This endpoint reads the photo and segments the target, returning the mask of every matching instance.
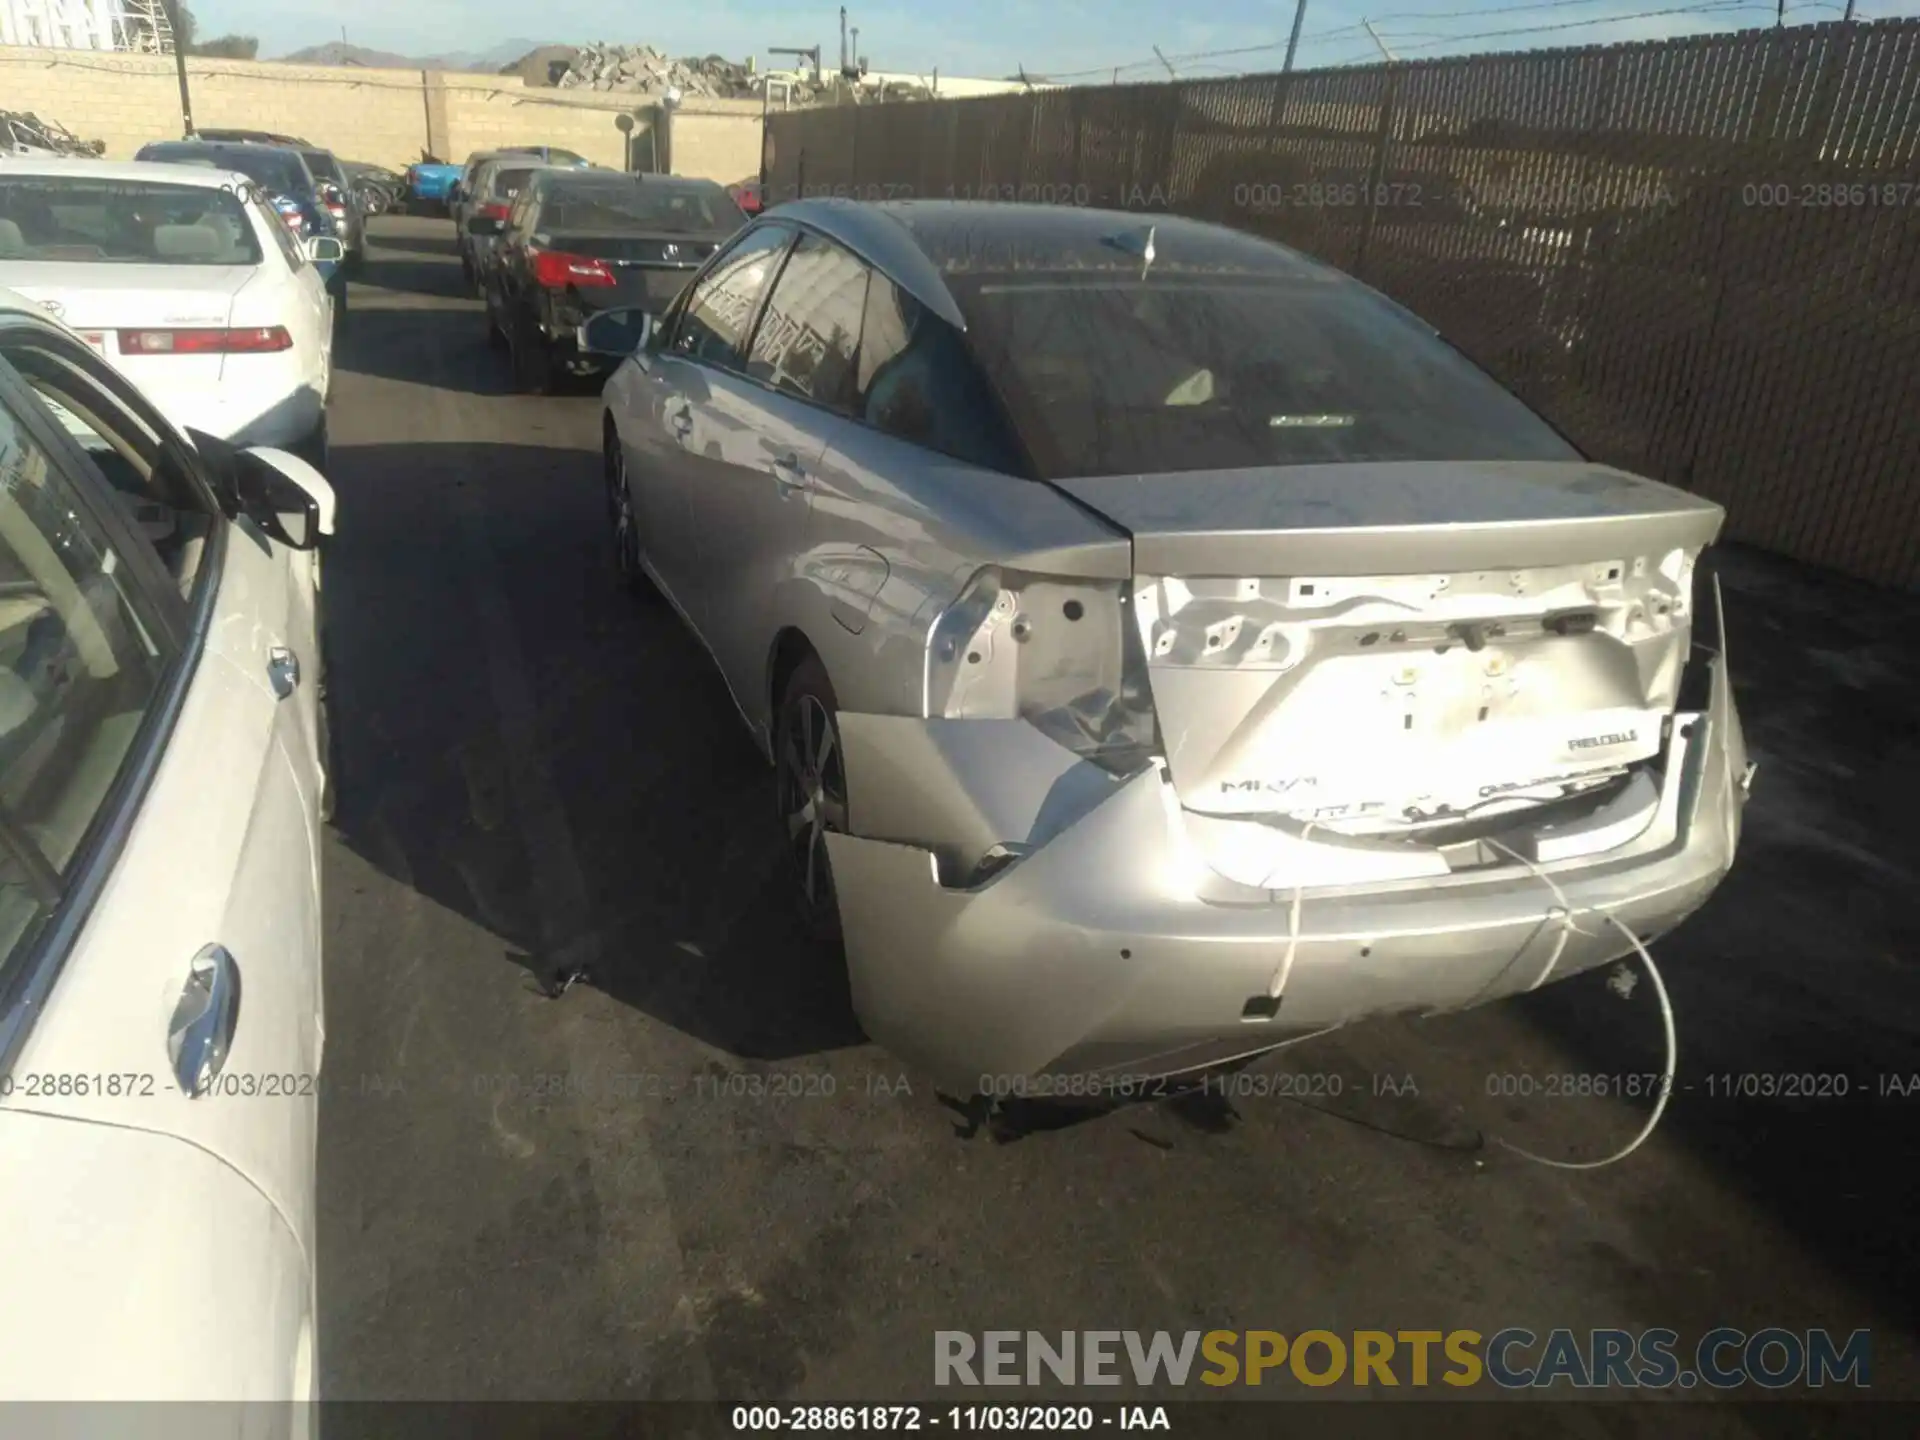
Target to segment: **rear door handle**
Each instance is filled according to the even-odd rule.
[[[667,414],[668,423],[679,438],[684,439],[692,432],[693,422],[690,406],[682,400],[677,406],[668,409]]]
[[[767,468],[777,482],[787,491],[806,487],[808,476],[795,454],[789,452],[768,461]]]
[[[286,646],[275,646],[270,649],[267,668],[270,682],[278,698],[284,699],[291,695],[300,683],[300,668],[297,655]]]
[[[205,1095],[224,1068],[236,1029],[240,1003],[240,971],[232,955],[220,944],[207,944],[195,956],[168,1027],[167,1044],[175,1079],[189,1099]]]

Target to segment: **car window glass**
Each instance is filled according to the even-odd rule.
[[[857,409],[859,418],[890,435],[972,464],[1017,475],[1023,468],[1018,449],[995,398],[957,331],[908,293],[875,272],[869,287],[857,371]]]
[[[786,227],[769,225],[747,233],[701,280],[690,295],[673,343],[676,354],[725,366],[737,365],[740,346],[754,310],[792,233]]]
[[[850,415],[854,411],[857,391],[855,370],[867,285],[867,268],[846,250],[819,236],[804,234],[781,269],[753,338],[745,367],[747,375],[785,392]]]
[[[30,436],[9,404],[0,400],[0,847],[14,863],[15,878],[68,874],[129,753],[146,712],[155,699],[165,658],[142,614],[127,565],[109,543],[47,451]],[[8,901],[18,925],[18,894]]]
[[[89,459],[124,512],[131,528],[145,537],[185,598],[191,593],[213,520],[184,468],[191,463],[182,445],[141,402],[92,376],[77,361],[39,349],[22,347],[9,355],[17,370]]]
[[[510,210],[506,227],[517,232],[525,229],[527,220],[537,202],[538,192],[536,187],[526,187],[515,200]]]
[[[1005,274],[970,276],[958,289],[971,334],[996,368],[1049,475],[1159,473],[1289,465],[1460,460],[1577,460],[1578,452],[1519,400],[1398,307],[1357,287],[1287,279]]]
[[[309,262],[298,240],[292,233],[290,228],[259,192],[255,191],[250,194],[248,203],[257,220],[262,224],[290,268],[297,272]]]
[[[19,261],[187,266],[249,266],[258,264],[262,255],[241,198],[226,188],[75,176],[0,175],[0,258]]]

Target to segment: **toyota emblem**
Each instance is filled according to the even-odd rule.
[[[680,247],[674,243],[667,243],[664,248],[664,256],[668,259],[677,259],[680,254]]]
[[[46,300],[39,303],[43,308],[56,318],[64,317],[65,305],[57,300]]]

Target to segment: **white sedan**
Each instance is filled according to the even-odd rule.
[[[315,1385],[315,1143],[323,1038],[319,845],[327,774],[315,546],[333,527],[334,493],[314,468],[290,454],[181,433],[86,342],[26,298],[0,289],[0,1196],[0,1267],[11,1303],[0,1323],[0,1399],[256,1400],[247,1434],[304,1435]]]
[[[321,465],[325,456],[325,407],[331,379],[333,304],[314,262],[340,259],[337,239],[293,237],[255,185],[243,175],[181,165],[0,158],[0,285],[27,296],[67,323],[176,422],[240,444],[286,447]]]

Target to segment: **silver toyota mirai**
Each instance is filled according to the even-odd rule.
[[[711,259],[662,314],[604,313],[582,330],[583,347],[628,356],[605,388],[605,477],[618,566],[634,590],[663,595],[708,648],[773,769],[803,916],[845,956],[854,1006],[869,1036],[964,1095],[1077,1076],[1114,1084],[1205,1071],[1369,1015],[1463,1009],[1617,960],[1699,908],[1732,864],[1751,773],[1730,689],[1717,584],[1700,561],[1725,516],[1702,498],[1593,462],[1412,315],[1342,273],[1259,238],[1180,218],[1041,206],[801,201],[768,212]]]

